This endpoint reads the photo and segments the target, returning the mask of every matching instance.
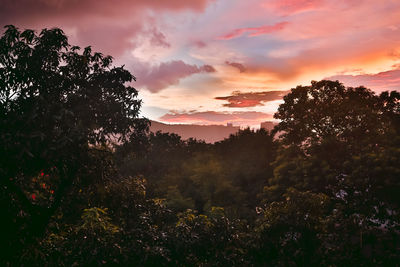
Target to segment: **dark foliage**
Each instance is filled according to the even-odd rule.
[[[5,215],[5,226],[1,229],[6,241],[1,243],[2,254],[11,257],[15,254],[19,255],[22,249],[35,243],[37,238],[42,236],[51,218],[63,203],[71,188],[80,179],[87,179],[80,174],[85,171],[91,160],[90,152],[94,145],[98,145],[115,136],[123,141],[141,132],[146,128],[146,122],[137,118],[141,102],[137,98],[137,90],[124,84],[131,81],[135,78],[122,67],[113,67],[111,57],[92,52],[89,46],[80,54],[79,47],[69,45],[66,37],[60,29],[45,29],[38,34],[31,30],[20,31],[13,26],[6,26],[6,30],[0,40],[0,167],[1,207]],[[36,188],[39,181],[43,188]]]

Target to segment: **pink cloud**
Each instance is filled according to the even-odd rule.
[[[131,41],[132,36],[139,34],[142,30],[142,26],[136,22],[126,25],[111,25],[107,23],[103,23],[99,22],[96,26],[83,26],[77,31],[73,37],[70,43],[75,45],[78,44],[83,47],[91,45],[95,51],[98,51],[108,55],[109,54],[114,57],[118,57],[124,53],[126,49],[130,49],[136,46],[135,42]]]
[[[193,41],[192,43],[195,47],[199,48],[203,48],[207,47],[207,44],[204,42],[200,40],[195,40],[197,41]]]
[[[215,68],[213,66],[209,65],[204,65],[199,68],[201,72],[207,72],[209,73],[216,72]]]
[[[126,50],[135,46],[135,38],[141,34],[149,25],[154,28],[153,32],[149,35],[152,45],[168,47],[169,43],[166,40],[164,34],[153,27],[154,21],[150,20],[149,10],[156,12],[170,11],[175,12],[180,12],[186,10],[197,12],[202,12],[205,8],[212,0],[193,0],[189,1],[183,0],[157,1],[139,0],[30,0],[9,1],[1,1],[0,12],[0,32],[2,31],[2,27],[7,24],[13,24],[21,28],[26,28],[35,29],[39,31],[43,28],[47,28],[60,27],[65,31],[75,45],[85,46],[92,45],[94,49],[105,54],[111,54],[114,56],[122,55]]]
[[[212,66],[208,65],[199,66],[187,64],[180,60],[175,61],[165,62],[158,65],[152,67],[144,65],[134,72],[138,76],[136,85],[146,87],[150,91],[154,93],[164,89],[169,86],[178,84],[180,80],[189,76],[193,74],[200,73],[208,73],[215,72],[215,70]]]
[[[272,119],[274,115],[261,112],[250,111],[246,112],[222,112],[208,111],[200,112],[196,111],[188,112],[180,112],[172,111],[159,118],[161,121],[173,123],[185,123],[205,125],[210,125],[232,123],[236,125],[259,125],[263,121]]]
[[[165,35],[161,32],[155,28],[154,27],[151,31],[151,44],[154,46],[158,46],[168,48],[171,46],[166,39]]]
[[[106,18],[113,17],[119,17],[147,9],[164,10],[179,10],[188,9],[196,11],[203,11],[206,6],[210,1],[208,0],[193,0],[189,1],[185,0],[154,1],[144,0],[115,0],[111,1],[105,0],[71,0],[67,1],[49,0],[21,0],[17,3],[13,1],[3,1],[0,10],[0,22],[8,21],[12,18],[13,21],[29,21],[33,23],[38,20],[42,21],[47,18],[52,18],[56,20],[68,18],[80,18],[85,17],[89,18],[98,17]]]
[[[364,86],[379,92],[389,90],[396,90],[400,91],[400,69],[391,70],[374,74],[348,75],[338,75],[325,78],[331,80],[338,80],[347,86],[357,87],[358,86]]]
[[[319,8],[324,5],[325,0],[273,0],[263,4],[264,7],[268,9],[272,9],[281,14],[286,15],[290,15],[302,12],[314,10]]]
[[[237,38],[243,35],[244,33],[249,32],[248,36],[251,37],[268,34],[278,31],[282,30],[287,26],[288,22],[284,21],[286,22],[282,22],[272,25],[267,25],[258,27],[254,27],[242,28],[236,29],[229,33],[225,35],[218,37],[219,40],[228,40],[232,39]]]

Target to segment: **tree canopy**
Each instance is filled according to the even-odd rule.
[[[81,51],[79,47],[70,45],[66,36],[61,29],[45,29],[38,33],[32,30],[21,31],[12,25],[8,25],[0,39],[0,183],[2,190],[3,206],[8,218],[15,218],[17,211],[27,214],[20,219],[26,227],[21,233],[6,230],[7,236],[24,239],[25,235],[36,236],[43,232],[50,218],[63,200],[70,186],[75,182],[80,170],[84,169],[92,148],[111,140],[126,140],[146,130],[147,122],[138,118],[141,102],[137,97],[138,91],[128,84],[136,79],[131,73],[122,67],[112,66],[112,58],[93,51],[88,46]],[[40,203],[38,193],[33,193],[35,185],[31,177],[52,176],[51,187],[51,202]],[[6,222],[10,225],[17,222],[11,220]]]
[[[125,84],[135,80],[134,76],[122,67],[112,67],[112,57],[92,52],[91,47],[86,47],[81,53],[79,47],[70,45],[64,33],[59,29],[44,29],[38,34],[31,30],[20,31],[13,26],[6,26],[6,30],[0,40],[0,58],[1,148],[1,159],[6,161],[1,164],[11,170],[10,166],[14,166],[13,172],[6,175],[12,176],[23,166],[42,168],[41,164],[53,162],[65,155],[70,158],[72,149],[105,141],[113,135],[125,140],[132,134],[132,129],[137,128],[141,121],[137,120],[141,103],[137,98],[138,92],[132,87]],[[0,170],[5,171],[5,167]]]
[[[393,124],[398,123],[400,94],[394,90],[391,94],[387,92],[377,95],[370,90],[362,86],[356,88],[346,87],[338,81],[323,80],[318,82],[313,81],[310,86],[299,86],[291,90],[289,94],[284,97],[284,103],[280,105],[274,118],[281,120],[275,131],[282,131],[282,141],[288,145],[296,145],[306,148],[330,142],[335,145],[348,144],[352,146],[351,151],[345,151],[355,153],[364,147],[381,143],[385,135],[392,134]]]

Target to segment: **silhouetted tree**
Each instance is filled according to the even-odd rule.
[[[125,141],[146,129],[147,122],[138,118],[141,101],[137,99],[137,90],[125,84],[135,80],[134,76],[122,67],[112,67],[112,57],[93,52],[88,46],[81,53],[79,47],[70,45],[65,34],[59,29],[44,29],[38,34],[31,30],[20,31],[12,25],[8,25],[0,40],[0,170],[1,206],[6,215],[4,221],[7,226],[2,228],[2,234],[7,242],[2,242],[2,252],[6,251],[5,255],[12,255],[19,252],[21,247],[31,243],[35,237],[42,235],[51,217],[60,205],[88,157],[88,153],[92,147],[113,140]],[[49,176],[53,176],[51,196],[52,202],[39,203],[40,196],[32,192],[36,177]]]
[[[388,147],[395,146],[399,135],[398,124],[400,113],[399,103],[400,97],[399,92],[383,93],[379,96],[364,87],[351,88],[343,86],[339,81],[324,81],[312,82],[311,86],[299,86],[291,90],[289,94],[284,97],[284,103],[280,105],[274,117],[281,120],[274,132],[281,131],[280,138],[284,146],[275,163],[274,178],[270,180],[272,185],[282,182],[283,187],[296,185],[307,189],[318,190],[325,190],[328,184],[336,183],[335,176],[347,173],[344,163],[367,153],[378,153]]]
[[[384,92],[378,95],[363,87],[347,88],[337,81],[312,82],[311,86],[297,86],[286,97],[274,117],[281,120],[275,131],[281,131],[281,145],[274,163],[274,173],[265,189],[265,201],[267,206],[276,201],[283,201],[288,188],[294,187],[298,190],[326,194],[330,199],[331,207],[324,213],[325,218],[318,227],[323,227],[324,231],[311,233],[318,237],[319,242],[326,252],[322,253],[320,262],[326,265],[366,265],[372,263],[378,265],[391,265],[399,259],[395,251],[399,249],[399,215],[396,211],[399,206],[400,185],[399,181],[400,165],[399,143],[400,94],[396,92]]]

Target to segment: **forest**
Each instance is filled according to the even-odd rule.
[[[148,131],[149,121],[140,117],[141,101],[134,86],[135,77],[122,66],[113,66],[112,57],[70,44],[61,29],[45,29],[38,33],[8,25],[0,39],[0,202],[1,218],[0,266],[398,266],[400,261],[400,97],[399,91],[376,93],[366,87],[347,87],[338,81],[322,80],[294,88],[285,96],[274,117],[279,123],[272,131],[244,129],[220,142],[209,144],[195,139],[183,140],[179,135]]]

